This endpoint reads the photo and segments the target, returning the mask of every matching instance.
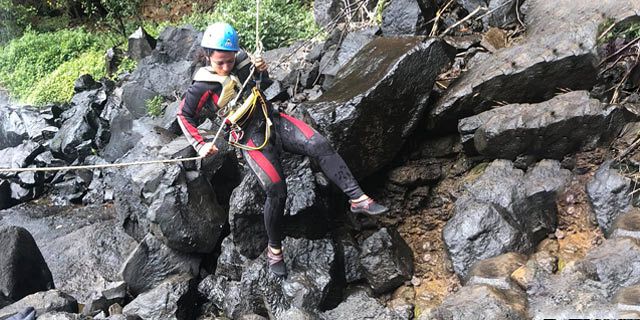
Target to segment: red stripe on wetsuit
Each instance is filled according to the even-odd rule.
[[[203,139],[194,123],[193,123],[186,118],[183,113],[183,109],[185,105],[186,97],[182,99],[182,100],[179,106],[179,109],[177,114],[184,126],[192,137],[201,144],[205,141]],[[203,108],[208,99],[212,96],[213,103],[216,105],[219,97],[218,94],[213,93],[211,90],[207,90],[200,98],[196,107],[196,109],[193,115],[193,118],[197,118],[200,112]]]
[[[289,121],[302,132],[304,136],[308,139],[309,139],[315,134],[314,130],[301,120],[295,118],[283,113],[279,114]]]
[[[271,162],[266,158],[262,152],[255,150],[248,150],[248,154],[269,177],[272,182],[275,183],[281,181],[281,178],[277,171]],[[254,143],[251,138],[247,144],[250,147],[255,147]]]

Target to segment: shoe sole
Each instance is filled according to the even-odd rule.
[[[370,212],[364,209],[351,209],[349,210],[353,213],[365,213],[371,215],[379,215],[387,213],[390,210],[386,210],[378,212]]]

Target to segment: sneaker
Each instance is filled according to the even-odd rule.
[[[267,249],[267,258],[269,270],[278,276],[282,277],[286,277],[287,273],[286,266],[284,261],[283,252],[277,254],[273,253],[269,246]]]
[[[365,213],[371,215],[377,215],[382,214],[388,212],[388,208],[384,206],[379,204],[372,199],[368,198],[361,201],[355,202],[351,200],[349,201],[351,205],[350,206],[350,211],[354,213]]]

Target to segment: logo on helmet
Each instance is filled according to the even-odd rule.
[[[231,39],[227,39],[225,43],[225,47],[227,47],[232,48],[233,46]]]

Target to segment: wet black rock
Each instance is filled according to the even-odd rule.
[[[554,97],[548,101],[537,104],[516,104],[500,107],[460,121],[458,127],[466,150],[473,154],[477,152],[489,158],[501,158],[513,160],[520,155],[529,155],[541,158],[562,159],[562,157],[575,151],[589,150],[610,142],[626,124],[636,118],[622,106],[608,106],[590,98],[587,91],[575,91]]]
[[[392,229],[383,228],[366,239],[361,243],[360,259],[364,275],[368,282],[376,293],[380,294],[394,289],[412,278],[414,270],[413,261],[413,253],[399,233]]]
[[[428,34],[431,30],[432,23],[427,22],[434,18],[437,8],[432,1],[427,1],[399,0],[394,0],[385,6],[382,16],[382,32],[384,36],[399,35],[421,35]]]
[[[197,282],[192,276],[183,274],[174,276],[161,283],[151,290],[140,295],[124,307],[123,314],[129,316],[136,316],[145,319],[164,319],[183,320],[194,319],[197,311]]]
[[[510,161],[495,159],[476,181],[472,183],[456,202],[454,215],[447,223],[443,231],[443,237],[457,274],[464,277],[473,262],[508,252],[527,253],[548,234],[555,231],[557,223],[557,211],[555,199],[569,181],[571,172],[561,168],[559,162],[551,160],[543,160],[525,174],[520,169],[515,169]]]
[[[147,56],[151,54],[152,50],[156,47],[156,39],[149,35],[143,27],[139,27],[138,29],[128,37],[128,44],[127,55],[132,59],[139,61]]]
[[[538,1],[526,1],[529,9],[526,14],[527,36],[524,41],[516,45],[502,49],[492,54],[476,55],[469,65],[468,70],[451,85],[429,113],[426,126],[438,132],[455,130],[457,120],[485,111],[505,103],[538,103],[553,98],[560,88],[571,90],[590,90],[595,83],[598,73],[598,55],[596,51],[599,25],[609,18],[617,22],[636,15],[639,8],[637,2],[630,0],[600,2],[576,1],[562,3]]]
[[[154,288],[169,278],[173,275],[186,273],[194,276],[198,275],[199,271],[200,258],[194,255],[179,252],[169,248],[157,239],[151,235],[148,235],[129,256],[122,269],[122,276],[133,294],[137,295]]]
[[[21,145],[26,139],[36,140],[42,142],[42,133],[49,125],[39,112],[34,108],[28,106],[24,106],[15,108],[10,106],[2,106],[0,109],[0,150],[11,147],[15,147]]]
[[[12,300],[16,301],[36,292],[44,291],[55,288],[51,272],[31,234],[25,228],[14,226],[0,226],[0,242],[2,245],[0,248],[0,273],[0,292],[6,297]]]
[[[309,160],[299,156],[285,155],[283,163],[287,186],[287,197],[285,205],[285,217],[283,221],[285,234],[295,236],[303,236],[307,238],[319,238],[326,234],[328,230],[327,213],[328,209],[328,195],[324,187],[316,183],[316,179],[311,169]],[[263,210],[266,196],[254,174],[247,174],[241,183],[233,192],[230,201],[229,221],[234,242],[238,251],[249,258],[256,258],[267,246],[267,237],[264,223]]]
[[[616,218],[622,215],[631,209],[631,199],[632,183],[630,179],[622,175],[614,168],[612,168],[612,161],[607,161],[600,166],[593,177],[587,184],[586,189],[588,198],[595,213],[596,220],[604,232],[609,234],[612,226]]]
[[[366,45],[360,52],[345,68],[341,70],[333,87],[316,100],[300,105],[308,112],[308,117],[331,142],[357,176],[366,176],[381,168],[394,158],[405,140],[413,131],[421,118],[436,77],[444,66],[450,62],[450,47],[436,39],[425,40],[419,37],[406,38],[378,38]],[[409,82],[417,85],[406,86]],[[360,155],[367,154],[366,158]]]
[[[91,153],[91,147],[98,148],[105,147],[101,144],[105,142],[96,134],[109,127],[108,120],[99,117],[107,101],[107,97],[111,92],[105,84],[99,89],[84,91],[74,95],[71,102],[72,107],[64,112],[61,116],[63,123],[59,130],[50,142],[50,148],[55,156],[66,160],[70,162],[78,158],[82,160]]]

